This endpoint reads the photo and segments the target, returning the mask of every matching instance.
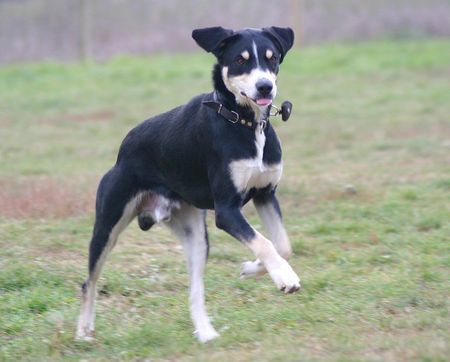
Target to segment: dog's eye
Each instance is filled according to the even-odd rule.
[[[273,54],[269,60],[274,63],[276,63],[278,60],[278,58],[276,54]]]
[[[246,63],[247,59],[246,59],[241,55],[240,55],[236,58],[236,62],[240,65],[242,65]]]

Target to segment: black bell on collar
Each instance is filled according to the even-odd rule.
[[[281,108],[275,107],[277,106],[271,105],[271,106],[275,111],[276,112],[270,113],[270,116],[276,116],[281,115],[283,121],[287,121],[289,119],[292,109],[292,103],[288,101],[284,101],[281,106]]]
[[[281,108],[279,112],[281,113],[281,116],[283,121],[287,121],[289,119],[292,109],[292,103],[288,101],[284,101],[281,106]]]

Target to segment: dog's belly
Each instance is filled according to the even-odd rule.
[[[238,160],[231,162],[229,168],[232,181],[238,192],[247,192],[253,188],[260,189],[272,185],[273,187],[277,185],[282,175],[282,163],[270,164],[265,164],[260,158],[256,158],[252,159],[248,159]]]

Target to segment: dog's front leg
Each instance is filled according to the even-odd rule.
[[[239,208],[216,204],[216,224],[218,228],[222,229],[245,244],[263,264],[265,268],[279,289],[287,293],[292,293],[300,288],[300,282],[299,278],[288,263],[277,251],[271,241],[266,238],[252,227],[248,223],[243,216]]]
[[[282,222],[282,217],[280,207],[274,191],[272,191],[256,196],[253,201],[257,211],[267,232],[277,251],[284,259],[288,260],[292,254],[292,249],[286,232]],[[262,262],[258,258],[257,260],[244,262],[241,267],[241,277],[255,277],[265,274],[267,271]]]

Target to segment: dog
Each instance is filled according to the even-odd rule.
[[[241,277],[254,277],[268,272],[278,289],[290,294],[300,289],[300,280],[287,261],[293,253],[282,220],[280,207],[274,192],[282,174],[282,153],[279,140],[269,121],[270,109],[277,92],[276,80],[280,65],[294,41],[294,34],[291,28],[273,27],[235,31],[217,26],[193,30],[192,37],[199,46],[217,58],[213,71],[214,92],[196,96],[186,104],[146,120],[130,131],[121,144],[115,166],[104,175],[97,190],[95,223],[89,250],[89,276],[82,286],[82,303],[77,329],[77,339],[92,340],[94,331],[96,285],[107,255],[115,245],[119,235],[137,215],[140,228],[147,231],[156,223],[164,223],[181,240],[186,256],[190,282],[189,306],[196,336],[200,342],[207,342],[219,336],[209,320],[205,306],[203,274],[209,251],[209,244],[205,219],[207,209],[214,210],[216,225],[248,247],[255,254],[255,260],[242,263]],[[241,213],[241,207],[251,199],[268,233],[269,239],[252,227]]]

